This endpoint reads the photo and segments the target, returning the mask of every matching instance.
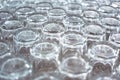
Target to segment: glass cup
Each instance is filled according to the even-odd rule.
[[[89,58],[89,62],[92,66],[93,65],[95,64],[93,63],[100,62],[107,64],[110,64],[112,68],[114,64],[116,59],[117,59],[117,54],[118,56],[117,52],[113,47],[113,46],[106,42],[107,43],[103,42],[100,42],[95,44],[87,51],[89,52],[85,55]]]
[[[62,22],[63,19],[66,15],[66,13],[64,9],[62,8],[52,8],[54,9],[50,9],[47,14],[49,19],[49,21],[53,21]]]
[[[23,24],[26,24],[26,20],[29,15],[36,12],[34,8],[29,6],[22,6],[24,7],[20,7],[15,10],[15,14],[17,17],[17,19],[23,22],[25,23]]]
[[[105,6],[100,6],[98,9],[99,14],[100,12],[101,17],[114,17],[118,14],[118,10],[117,12],[116,8],[113,7],[108,5],[103,5]]]
[[[98,5],[97,1],[95,0],[84,0],[81,2],[83,10],[89,9],[96,10],[97,10],[99,6]]]
[[[99,24],[100,22],[99,21],[100,15],[98,11],[94,10],[84,10],[82,14],[82,16],[85,22],[88,23],[95,24]]]
[[[23,5],[24,4],[24,0],[2,0],[2,5],[5,7],[7,7],[5,8],[9,11],[13,11],[17,8]]]
[[[47,2],[39,2],[41,3],[36,3],[35,10],[36,8],[36,12],[43,13],[45,15],[47,15],[48,11],[52,9],[53,7],[51,3]]]
[[[77,3],[67,3],[69,4],[65,5],[65,9],[67,13],[68,14],[73,15],[77,15],[81,16],[82,11],[82,7],[81,4]]]
[[[83,80],[86,80],[86,76],[89,71],[91,67],[89,65],[84,59],[80,57],[81,58],[74,57],[70,57],[68,58],[67,58],[64,60],[63,61],[60,65],[59,68],[60,73],[61,73],[70,77],[77,78],[79,78]]]
[[[62,55],[66,54],[66,53],[70,51],[68,50],[75,52],[75,53],[79,53],[79,55],[83,55],[84,52],[87,48],[87,43],[86,38],[81,35],[80,33],[71,31],[67,31],[69,32],[65,32],[65,33],[61,35],[60,42],[62,49],[61,48],[62,52],[61,50]]]
[[[43,40],[48,41],[55,43],[59,45],[60,40],[58,39],[60,39],[60,35],[64,33],[65,32],[65,28],[63,24],[62,23],[52,22],[48,22],[44,24],[43,27],[42,31],[43,35]]]
[[[87,37],[87,47],[90,48],[91,47],[93,43],[103,41],[107,40],[106,39],[106,34],[105,30],[101,25],[95,24],[87,24],[89,25],[86,24],[83,28],[82,26],[81,32],[83,35],[83,36]]]
[[[63,20],[63,24],[64,24],[67,31],[75,31],[80,32],[80,28],[84,25],[84,20],[81,18],[77,16],[66,16]]]
[[[29,46],[30,48],[33,44],[41,39],[41,36],[39,32],[35,30],[31,29],[30,29],[24,28],[26,29],[21,29],[17,31],[16,32],[14,36],[13,35],[13,39],[15,47],[14,46],[16,53],[19,53],[23,48],[28,49],[29,49]]]
[[[25,59],[19,58],[15,57],[17,58],[11,58],[5,61],[4,62],[2,65],[1,69],[0,70],[0,77],[5,79],[14,80],[19,80],[19,78],[25,77],[29,75],[32,71],[31,67],[32,69],[32,67]]]
[[[13,36],[16,31],[23,28],[24,26],[24,24],[18,20],[8,20],[6,21],[1,25],[2,35],[4,39],[5,40],[6,40],[10,42],[13,40]]]
[[[0,24],[3,24],[6,20],[13,19],[13,14],[11,12],[7,11],[0,11]]]
[[[48,21],[48,19],[45,15],[38,13],[34,13],[30,15],[27,17],[27,22],[26,27],[33,29],[35,29],[39,31],[42,29],[44,23]]]
[[[40,43],[37,43],[30,48],[30,52],[31,56],[36,57],[34,58],[47,59],[57,59],[59,54],[59,50],[57,46],[55,44],[48,42],[44,42]]]

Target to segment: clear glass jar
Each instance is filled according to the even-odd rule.
[[[101,17],[116,17],[117,13],[118,15],[118,10],[117,12],[116,8],[113,7],[108,5],[109,6],[105,5],[104,6],[100,6],[98,9],[98,13],[99,12]]]
[[[15,10],[15,14],[17,17],[17,19],[23,22],[26,22],[27,17],[31,14],[36,12],[34,8],[29,6],[22,6],[24,7],[20,7]]]
[[[65,32],[65,28],[63,24],[62,23],[52,22],[48,22],[44,24],[43,27],[42,31],[43,35],[43,40],[53,42],[59,45],[60,39],[60,35],[64,33]]]
[[[13,36],[16,31],[20,29],[24,28],[24,24],[18,20],[8,20],[6,21],[1,25],[2,35],[4,39],[5,40],[10,41],[11,40],[12,41],[13,40]]]
[[[69,32],[65,32],[65,33],[61,35],[60,41],[62,48],[62,54],[66,54],[64,53],[68,51],[68,50],[75,51],[79,53],[79,55],[83,55],[84,52],[87,48],[87,42],[85,37],[84,37],[79,33],[71,31],[67,31]]]
[[[33,57],[43,59],[57,59],[59,54],[59,49],[58,48],[55,44],[48,42],[43,42],[41,43],[36,43],[36,44],[31,47],[33,48],[30,48],[30,52]]]
[[[32,72],[32,68],[31,70],[32,66],[24,59],[20,58],[11,58],[5,61],[4,62],[2,65],[1,69],[0,70],[0,77],[6,79],[15,80],[19,80],[19,78],[25,77],[31,73]]]
[[[77,78],[79,78],[83,80],[86,80],[86,76],[89,71],[91,67],[89,65],[84,59],[80,57],[81,58],[73,57],[69,57],[71,58],[67,58],[64,60],[63,61],[59,67],[59,69],[60,73],[61,73],[70,77]]]
[[[16,46],[14,46],[17,53],[23,48],[28,48],[32,46],[33,44],[41,39],[41,36],[39,32],[35,30],[31,29],[24,28],[26,29],[21,29],[17,31],[16,32],[13,38],[14,44]]]
[[[2,0],[2,5],[9,11],[13,11],[14,12],[16,8],[17,8],[24,5],[24,0]]]
[[[81,4],[77,3],[69,3],[65,5],[65,9],[67,13],[68,14],[73,15],[77,15],[81,16],[82,11],[82,7]]]
[[[95,10],[91,10],[87,9],[89,10],[85,10],[82,12],[82,16],[85,22],[88,23],[95,24],[99,24],[100,22],[99,23],[100,16],[99,12]]]
[[[43,24],[48,21],[48,19],[45,15],[38,13],[34,13],[32,14],[27,17],[27,22],[26,27],[33,29],[40,30],[43,28]]]
[[[12,13],[8,11],[2,11],[4,10],[0,11],[0,24],[1,24],[5,23],[3,22],[10,19],[13,19],[13,14]]]
[[[42,13],[46,15],[47,15],[48,11],[52,9],[53,7],[51,3],[47,2],[39,2],[41,3],[36,3],[35,10],[36,8],[36,12]]]
[[[2,59],[7,56],[11,55],[10,51],[10,47],[7,43],[3,42],[0,42],[0,59]]]
[[[114,64],[116,59],[117,59],[117,54],[118,56],[117,51],[113,48],[114,47],[109,44],[102,42],[100,42],[95,44],[88,50],[88,53],[86,54],[89,59],[89,63],[92,65],[97,62],[101,62],[106,64],[106,63],[111,65],[112,68]]]
[[[75,31],[80,32],[80,28],[84,25],[84,23],[83,19],[77,16],[66,16],[63,20],[63,24],[64,24],[67,31]]]
[[[62,8],[52,8],[54,9],[50,9],[47,14],[48,15],[49,21],[54,21],[61,22],[66,15],[66,13],[64,9]]]
[[[105,30],[101,25],[93,24],[87,24],[89,25],[84,25],[86,26],[82,27],[81,32],[83,35],[83,36],[87,37],[87,46],[90,48],[91,47],[93,43],[103,41],[107,40],[106,39],[106,34]]]

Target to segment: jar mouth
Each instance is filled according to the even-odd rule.
[[[44,76],[39,77],[33,80],[61,80],[53,76],[44,75]]]
[[[35,13],[35,9],[31,7],[27,6],[23,6],[25,7],[20,7],[16,9],[15,13],[18,15],[28,15],[34,13]]]
[[[26,60],[19,58],[11,58],[13,59],[9,59],[3,63],[1,68],[1,72],[0,76],[7,79],[15,79],[21,77],[27,76],[31,71],[31,67]]]
[[[81,5],[78,3],[70,3],[69,5],[69,3],[65,6],[69,6],[67,8],[67,10],[74,10],[72,11],[77,10],[81,10]]]
[[[106,28],[111,28],[111,27],[119,27],[120,24],[120,21],[115,18],[103,18],[101,19],[101,22],[104,25],[104,27],[106,27]],[[107,26],[108,26],[108,27]],[[110,26],[110,27],[109,26]]]
[[[44,34],[53,35],[61,34],[65,32],[65,29],[63,24],[51,22],[52,23],[48,23],[44,24],[43,30],[42,30]]]
[[[67,26],[74,26],[72,27],[77,26],[83,26],[84,25],[84,21],[79,17],[75,16],[67,16],[67,18],[66,16],[64,20],[63,18],[63,24]]]
[[[9,21],[5,21],[2,26],[2,29],[7,30],[16,30],[22,28],[24,26],[22,22],[15,20],[7,20]]]
[[[38,40],[40,36],[39,37],[39,33],[35,30],[29,29],[23,29],[19,30],[15,35],[14,38],[16,41],[24,43],[31,42]]]
[[[46,16],[38,13],[37,14],[33,14],[29,16],[28,16],[27,20],[30,22],[38,23],[39,22],[46,22],[48,20]]]
[[[7,11],[0,11],[0,20],[6,20],[12,18],[13,18],[13,17],[12,13],[11,13]]]
[[[83,11],[82,15],[84,16],[82,17],[94,19],[99,18],[100,18],[100,15],[97,11],[93,10],[88,10],[90,9]]]
[[[90,54],[94,56],[94,58],[97,57],[95,58],[104,59],[109,59],[117,57],[116,56],[115,50],[111,47],[107,45],[103,44],[99,45],[97,45],[93,46],[91,50],[90,49]]]
[[[69,47],[80,47],[82,45],[86,42],[86,38],[84,37],[80,34],[76,32],[72,31],[67,31],[69,32],[65,32],[61,37],[61,41],[60,41],[62,45]]]
[[[51,16],[65,16],[66,14],[65,10],[61,8],[53,8],[55,9],[51,9],[48,11],[48,15]]]
[[[40,43],[33,46],[30,50],[31,55],[37,58],[43,58],[41,57],[47,58],[47,56],[53,56],[53,53],[55,55],[58,51],[58,49],[56,45],[52,43],[46,42],[42,42],[44,43]]]
[[[101,26],[97,25],[93,25],[95,24],[91,25],[87,25],[83,27],[81,31],[83,35],[85,35],[89,37],[90,36],[100,36],[104,34],[105,32],[105,31]]]
[[[60,68],[59,68],[61,72],[66,74],[66,75],[70,75],[69,74],[72,75],[79,76],[80,75],[88,72],[90,67],[82,58],[79,58],[79,59],[75,57],[69,57],[71,58],[66,58],[61,64]],[[81,70],[78,70],[79,69]],[[67,73],[68,73],[68,74],[67,74]]]
[[[120,34],[119,33],[117,34],[113,34],[110,36],[110,40],[116,43],[120,44],[120,36],[119,38]]]
[[[2,1],[3,5],[9,7],[16,7],[23,4],[24,1],[22,0],[6,0]]]
[[[98,10],[99,12],[106,13],[110,13],[108,14],[112,13],[115,13],[116,11],[114,7],[110,6],[101,6]]]
[[[6,43],[0,42],[0,56],[3,56],[4,55],[9,51],[9,47]]]

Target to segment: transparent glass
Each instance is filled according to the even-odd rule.
[[[52,59],[42,59],[36,58],[35,60],[35,57],[32,64],[33,66],[33,72],[34,74],[38,74],[45,73],[45,74],[50,73],[54,73],[58,71],[58,62],[56,60]]]
[[[65,32],[62,36],[61,34],[60,42],[62,46],[62,54],[66,54],[64,53],[69,51],[68,50],[74,51],[79,53],[79,55],[82,55],[83,53],[87,48],[86,44],[87,46],[87,43],[86,38],[81,35],[80,33],[68,31],[69,32]]]
[[[97,1],[95,0],[84,0],[81,2],[83,10],[89,9],[96,10],[97,10],[99,6],[98,5]]]
[[[44,74],[43,76],[40,76],[34,79],[35,80],[61,80],[59,78],[54,76],[49,75],[45,74],[47,75]]]
[[[30,48],[30,53],[33,57],[43,59],[54,59],[58,58],[59,53],[59,49],[58,48],[55,44],[48,42],[41,42],[43,43],[38,43],[32,46],[31,50]]]
[[[18,20],[23,21],[25,21],[30,14],[35,13],[35,9],[33,7],[27,6],[22,6],[24,7],[20,7],[15,10],[15,15],[17,16]]]
[[[117,80],[117,79],[110,77],[99,77],[95,80]]]
[[[98,11],[94,10],[84,10],[82,14],[82,16],[84,20],[87,24],[90,23],[95,24],[99,24],[100,15]]]
[[[74,15],[79,15],[79,17],[82,12],[82,8],[81,4],[77,3],[69,3],[65,5],[65,9],[67,13],[67,14]]]
[[[8,9],[6,10],[10,10],[13,11],[17,8],[23,5],[24,4],[24,0],[2,0],[2,5]]]
[[[57,43],[59,46],[59,40],[60,42],[59,38],[60,40],[60,35],[64,33],[65,32],[65,28],[63,24],[62,23],[52,22],[48,22],[44,24],[43,27],[42,31],[43,35],[43,40],[45,40]]]
[[[8,44],[4,42],[0,42],[0,59],[2,59],[7,56],[11,55],[10,50],[10,48]]]
[[[90,25],[85,25],[81,30],[81,34],[82,32],[83,36],[87,37],[87,47],[90,47],[93,43],[103,41],[107,40],[106,39],[106,34],[105,30],[101,25],[93,24],[88,24]]]
[[[80,28],[84,25],[84,23],[83,19],[77,16],[66,16],[63,20],[63,24],[64,24],[67,31],[75,31],[80,32]]]
[[[2,35],[5,40],[12,40],[13,38],[14,33],[18,30],[23,28],[24,26],[24,24],[18,20],[8,20],[6,21],[1,25]]]
[[[0,72],[0,77],[5,78],[3,79],[17,80],[22,77],[24,77],[31,73],[31,70],[32,66],[25,60],[21,58],[12,58],[10,59],[9,59],[5,61],[4,62],[2,65]]]
[[[67,58],[64,60],[63,61],[59,67],[59,70],[61,73],[70,77],[77,78],[77,77],[83,80],[87,79],[86,78],[86,76],[90,69],[90,67],[86,61],[85,63],[85,60],[80,57],[81,58],[73,57],[69,57],[71,58]]]
[[[49,21],[54,21],[61,22],[66,15],[66,13],[64,9],[62,8],[53,8],[55,9],[50,9],[47,14],[48,14]]]
[[[27,22],[26,27],[33,29],[40,30],[42,29],[44,23],[48,21],[48,19],[45,15],[38,13],[34,13],[30,15],[27,17]]]
[[[102,18],[103,17],[115,17],[118,13],[118,11],[116,10],[117,9],[111,6],[100,6],[98,10]]]
[[[111,5],[112,1],[110,0],[96,0],[96,2],[97,2],[99,6],[107,5]]]
[[[0,24],[4,24],[2,23],[5,21],[13,18],[13,14],[11,12],[7,11],[0,11]]]
[[[93,64],[97,62],[101,62],[110,64],[112,66],[113,68],[113,66],[118,54],[117,53],[117,52],[112,46],[108,44],[103,42],[104,43],[100,42],[102,43],[97,43],[92,46],[88,51],[87,56],[90,60],[88,61],[92,64]]]
[[[102,25],[106,30],[106,32],[110,34],[111,32],[111,34],[114,33],[118,33],[120,29],[119,27],[120,25],[120,21],[116,18],[109,17],[105,18],[101,18],[100,20]]]
[[[16,52],[19,52],[21,48],[22,49],[23,47],[27,48],[31,47],[33,44],[41,39],[41,36],[39,32],[35,30],[31,29],[29,29],[25,28],[27,29],[23,29],[16,31],[16,32],[13,38]]]
[[[37,12],[42,13],[47,15],[48,11],[52,9],[53,7],[51,3],[47,2],[39,2],[41,3],[37,3],[35,7],[36,11]]]
[[[111,34],[109,38],[109,42],[113,44],[113,45],[119,49],[120,45],[119,43],[120,41],[120,34],[118,33],[114,34]]]

